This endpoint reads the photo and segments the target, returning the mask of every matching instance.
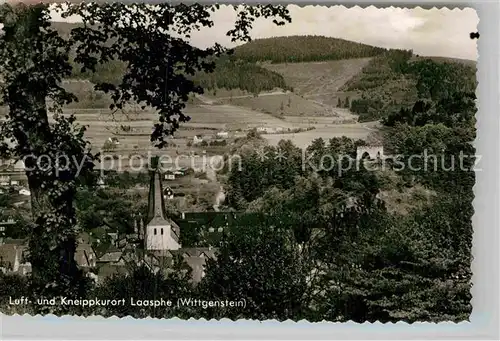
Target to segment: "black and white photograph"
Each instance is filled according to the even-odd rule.
[[[353,322],[467,322],[471,314],[473,214],[474,186],[481,173],[481,159],[472,143],[476,139],[478,31],[479,17],[474,9],[318,6],[265,4],[255,5],[108,3],[0,2],[0,310],[1,314],[154,318]]]

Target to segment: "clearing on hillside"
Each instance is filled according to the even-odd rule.
[[[288,86],[293,87],[295,93],[302,96],[307,99],[313,100],[324,104],[336,106],[339,97],[344,101],[344,97],[351,95],[355,95],[355,93],[349,94],[340,93],[340,88],[353,77],[360,73],[365,66],[370,62],[371,58],[360,58],[358,59],[352,59],[335,61],[296,63],[274,64],[263,64],[262,66],[278,73],[283,76]]]

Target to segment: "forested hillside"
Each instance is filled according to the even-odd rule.
[[[252,62],[265,61],[270,61],[273,63],[298,62],[336,60],[372,57],[384,53],[385,49],[345,40],[341,39],[321,36],[289,36],[287,37],[278,37],[262,39],[258,39],[235,48],[234,53],[235,58]]]
[[[274,72],[261,67],[253,63],[242,61],[232,61],[226,58],[222,58],[216,62],[216,67],[214,73],[197,72],[194,77],[190,77],[196,84],[201,86],[206,90],[223,89],[239,89],[254,93],[271,90],[276,88],[289,89],[282,76]],[[86,72],[82,73],[75,64],[73,77],[79,79],[89,79],[92,83],[107,82],[114,84],[118,84],[123,76],[126,66],[123,62],[111,61],[97,67],[95,73]]]
[[[80,68],[77,64],[73,63],[73,72],[72,77],[78,79],[87,79],[94,83],[107,82],[113,84],[119,84],[125,72],[126,68],[126,64],[122,62],[118,61],[109,61],[102,64],[98,64],[96,68],[96,72],[91,72],[87,71],[82,73]]]
[[[386,117],[396,110],[413,105],[417,98],[424,96],[436,96],[437,92],[450,91],[449,87],[453,87],[453,91],[461,91],[474,92],[476,87],[476,68],[474,63],[470,61],[464,62],[449,61],[443,58],[438,59],[414,56],[411,51],[390,50],[385,53],[374,58],[363,70],[360,74],[352,78],[341,90],[346,91],[357,91],[361,94],[361,98],[352,101],[350,107],[352,112],[360,115],[360,121],[370,121]]]
[[[351,96],[350,103],[341,106],[349,105],[352,112],[359,115],[359,121],[371,121],[387,117],[402,107],[411,106],[423,90],[418,82],[419,77],[427,77],[436,72],[443,72],[450,76],[444,82],[455,82],[465,91],[475,91],[475,77],[476,69],[474,61],[454,60],[437,57],[426,57],[416,56],[410,51],[380,48],[341,39],[318,36],[290,36],[258,39],[236,47],[232,55],[222,57],[216,61],[216,67],[213,73],[198,72],[191,79],[206,90],[229,89],[240,89],[256,94],[278,88],[289,90],[293,90],[292,84],[287,84],[283,76],[288,70],[278,73],[269,68],[261,67],[260,62],[282,63],[286,67],[286,63],[310,62],[343,60],[374,57],[363,70],[352,78],[339,90],[351,94],[355,92],[357,96]],[[123,62],[111,61],[98,65],[94,73],[87,72],[81,73],[78,66],[74,64],[74,71],[72,77],[88,79],[94,83],[105,82],[116,84],[120,82],[126,66]],[[70,29],[78,24],[54,23],[52,25],[65,37],[69,36]],[[317,79],[318,83],[323,84],[329,81]],[[339,102],[334,97],[331,102]],[[327,78],[336,77],[330,74]],[[435,62],[430,64],[430,60]]]
[[[277,73],[261,67],[253,63],[239,60],[235,61],[226,58],[222,58],[217,61],[214,73],[210,73],[200,72],[195,75],[194,80],[205,89],[215,89],[219,88],[232,89],[239,89],[248,91],[254,93],[258,93],[262,91],[272,90],[276,88],[289,89],[283,77]]]
[[[288,89],[282,76],[278,74],[260,67],[254,63],[240,61],[230,60],[226,57],[222,57],[217,63],[216,68],[214,73],[208,73],[200,72],[193,77],[193,80],[204,88],[210,90],[218,88],[235,89],[245,90],[251,92],[259,92],[269,90],[276,88]],[[74,64],[73,78],[84,79],[88,79],[94,83],[107,82],[114,84],[118,84],[121,80],[127,66],[123,62],[115,61],[110,61],[103,64],[99,64],[94,73],[88,72],[82,73],[78,65]],[[68,38],[72,29],[80,25],[76,23],[52,22],[52,26],[60,33],[62,37]]]

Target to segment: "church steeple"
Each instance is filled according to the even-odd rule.
[[[150,185],[149,194],[148,219],[148,223],[154,220],[159,222],[167,220],[165,216],[164,207],[164,201],[163,197],[162,192],[161,174],[159,170],[158,157],[155,157],[152,161],[152,167]]]
[[[163,202],[162,187],[160,182],[161,174],[157,171],[155,175],[154,188],[154,217],[157,218],[165,219],[163,209],[164,211],[163,205],[164,207]]]
[[[145,237],[145,248],[148,250],[175,250],[180,248],[178,231],[179,229],[175,223],[166,216],[163,195],[163,190],[161,180],[161,173],[159,172],[158,157],[152,159],[152,167],[150,184],[148,213]]]

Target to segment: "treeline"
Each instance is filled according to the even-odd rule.
[[[282,76],[276,73],[249,62],[241,61],[237,61],[238,58],[229,58],[225,56],[217,60],[215,71],[212,73],[199,72],[193,78],[197,84],[208,90],[220,88],[231,89],[239,89],[251,92],[256,93],[277,88],[288,89]],[[127,65],[120,61],[112,60],[105,63],[96,65],[96,72],[81,72],[81,67],[72,61],[73,67],[73,71],[72,78],[81,79],[87,79],[94,83],[110,83],[116,85],[120,83],[126,71]],[[52,25],[63,37],[68,38],[72,29],[79,25],[59,22],[54,22]]]
[[[239,46],[234,49],[234,58],[252,62],[260,62],[269,61],[273,63],[300,62],[309,62],[371,57],[379,55],[387,49],[335,38],[320,36],[289,36],[287,37],[277,37],[262,39],[257,39],[243,45]]]
[[[97,64],[95,72],[86,71],[81,73],[81,68],[77,63],[72,62],[73,66],[73,71],[72,78],[81,79],[85,79],[90,80],[93,84],[100,83],[109,83],[117,85],[121,82],[125,73],[126,69],[126,64],[120,61],[112,60],[102,64]]]
[[[241,61],[235,61],[225,57],[221,57],[216,63],[215,71],[211,73],[201,72],[196,73],[192,79],[205,90],[226,89],[238,89],[245,90],[252,93],[258,93],[262,91],[268,91],[276,88],[289,89],[281,75],[252,63]],[[120,83],[126,70],[126,65],[118,61],[110,61],[104,64],[99,64],[96,68],[96,72],[92,73],[87,71],[83,73],[75,63],[72,77],[78,79],[87,79],[94,83],[100,83],[104,82],[116,85]]]
[[[147,214],[147,201],[142,199],[139,195],[132,194],[124,189],[115,188],[110,190],[97,189],[80,189],[77,194],[75,201],[78,223],[82,231],[89,232],[96,228],[103,227],[110,229],[110,231],[125,234],[133,232],[133,213],[141,212]]]
[[[389,80],[394,79],[398,79],[401,74],[405,71],[408,63],[412,55],[412,51],[400,50],[389,50],[370,60],[368,65],[363,68],[362,73],[347,82],[345,86],[344,85],[346,91],[353,91],[358,90],[363,91],[382,86]]]
[[[102,64],[98,64],[96,67],[96,72],[81,72],[81,66],[77,65],[72,59],[74,56],[74,52],[70,54],[70,61],[73,66],[73,71],[72,78],[81,79],[87,79],[94,83],[109,82],[107,83],[118,84],[121,80],[126,69],[126,65],[122,62],[116,60],[112,60]],[[83,27],[82,23],[51,22],[51,26],[57,31],[62,38],[69,39],[71,34],[71,30],[79,27]]]
[[[216,63],[215,71],[212,73],[199,72],[194,77],[194,82],[206,89],[210,90],[223,88],[228,89],[238,89],[245,90],[252,93],[258,93],[262,91],[268,91],[276,88],[289,89],[281,75],[277,73],[261,67],[253,63],[221,57]]]

